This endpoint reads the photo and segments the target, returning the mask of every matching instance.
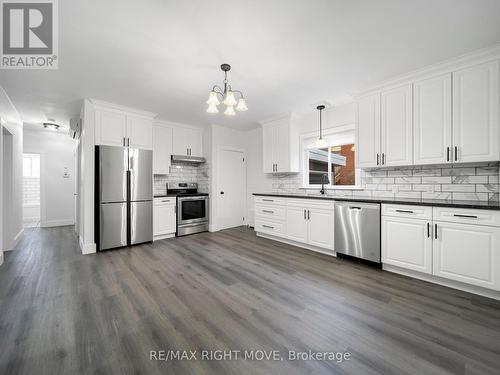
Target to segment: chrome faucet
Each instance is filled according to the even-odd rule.
[[[324,186],[325,182],[327,185],[329,182],[328,176],[327,174],[323,174],[321,178],[321,188],[320,193],[323,195],[325,195],[325,191]]]

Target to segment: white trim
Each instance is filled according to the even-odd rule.
[[[266,126],[275,122],[275,121],[287,119],[293,115],[293,113],[291,112],[287,112],[285,113],[284,113],[277,115],[258,121],[258,123],[262,126]]]
[[[24,234],[24,228],[22,228],[14,237],[9,245],[5,250],[4,248],[4,252],[6,251],[10,251],[14,250],[17,245],[21,239],[23,234]]]
[[[219,230],[215,224],[209,224],[209,232],[215,232],[219,231]]]
[[[167,120],[156,119],[153,121],[153,125],[155,125],[170,128],[174,128],[174,127],[202,131],[204,130],[204,127],[200,126],[191,125],[180,123],[174,122]]]
[[[285,238],[264,233],[260,232],[256,232],[256,236],[268,239],[287,244],[309,250],[329,256],[336,257],[336,254],[332,248],[329,253],[327,249],[323,248],[291,240]]]
[[[151,119],[155,118],[158,114],[156,113],[142,110],[121,105],[100,100],[92,98],[86,98],[89,102],[99,109],[112,109],[130,114],[146,117]]]
[[[79,244],[82,254],[85,255],[89,254],[96,253],[96,244],[94,243],[83,243],[83,241],[82,237],[79,237]]]
[[[372,91],[379,91],[379,90],[402,85],[426,78],[447,73],[470,66],[476,65],[500,58],[500,44],[495,44],[495,45],[468,53],[419,69],[400,75],[388,80],[380,82],[377,84],[365,87],[355,92],[353,96],[358,97],[367,94]]]
[[[496,291],[471,285],[465,284],[460,282],[449,280],[439,277],[432,275],[424,274],[416,271],[404,269],[393,265],[383,264],[383,270],[386,271],[400,274],[422,280],[432,283],[442,285],[451,288],[460,290],[494,299],[496,300],[500,300],[500,291]]]
[[[175,233],[171,233],[169,234],[159,235],[155,235],[153,239],[153,242],[156,241],[171,238],[175,237]]]
[[[42,220],[40,226],[43,227],[54,227],[63,226],[74,225],[75,223],[74,218],[70,218],[72,219],[52,220],[48,220],[50,221],[44,220]]]

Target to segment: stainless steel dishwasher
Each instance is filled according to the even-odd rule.
[[[353,201],[336,201],[334,211],[335,211],[334,222],[334,250],[339,254],[343,254],[377,263],[381,263],[380,240],[380,203],[364,203]]]

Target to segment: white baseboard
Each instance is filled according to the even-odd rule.
[[[216,225],[214,224],[209,224],[209,232],[214,232],[218,231],[218,229]]]
[[[43,227],[53,227],[64,226],[73,225],[75,224],[74,219],[65,219],[61,220],[58,220],[42,221],[40,226]]]
[[[79,237],[79,245],[83,255],[92,254],[92,253],[96,253],[96,244],[94,243],[84,243],[82,237]]]
[[[3,251],[12,251],[17,245],[21,239],[24,232],[24,228],[22,228],[14,237],[12,241],[8,247]]]
[[[260,232],[256,232],[256,236],[260,237],[280,242],[284,243],[309,250],[320,253],[325,255],[332,256],[336,257],[336,253],[332,250],[330,250],[323,248],[306,244],[299,242],[264,233]]]
[[[417,271],[409,270],[405,269],[395,266],[391,265],[383,264],[383,270],[400,274],[417,279],[423,280],[428,282],[445,286],[451,288],[460,290],[474,294],[480,295],[497,300],[500,300],[500,292],[476,286],[466,284],[452,280],[443,279],[443,278],[432,275],[424,274]]]
[[[175,233],[170,233],[172,234],[167,234],[154,236],[153,241],[155,241],[165,239],[171,238],[175,237]]]

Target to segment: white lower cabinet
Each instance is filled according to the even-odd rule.
[[[286,229],[287,238],[294,241],[300,242],[307,243],[308,235],[307,208],[301,207],[287,207],[286,218],[286,223],[287,231]]]
[[[424,210],[418,206],[404,206],[404,209],[394,209],[398,205],[382,205],[382,263],[388,265],[419,272],[471,285],[499,291],[500,287],[500,211],[433,207],[432,212]]]
[[[500,290],[500,228],[486,226],[456,223],[440,222],[434,222],[437,231],[433,243],[433,273],[437,276],[491,289]]]
[[[153,229],[154,238],[158,239],[170,236],[175,235],[176,229],[176,198],[155,198],[154,202]]]
[[[390,217],[384,216],[382,219],[382,262],[385,263],[429,274],[432,273],[432,245],[431,223],[425,220],[415,219],[400,217]]]
[[[308,214],[308,230],[308,244],[319,247],[333,249],[334,221],[333,205],[330,209],[310,208]]]

